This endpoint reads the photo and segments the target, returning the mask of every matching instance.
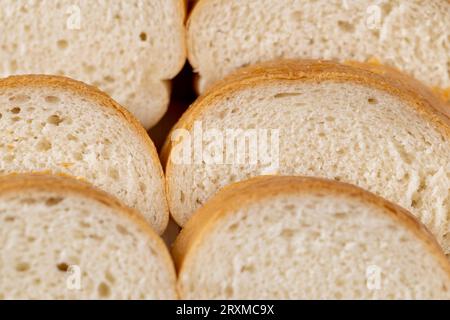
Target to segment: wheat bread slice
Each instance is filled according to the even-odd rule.
[[[374,61],[397,68],[417,78],[429,86],[434,88],[450,101],[450,2],[446,0],[433,0],[429,1],[415,0],[360,1],[334,0],[304,1],[286,0],[274,1],[268,0],[254,1],[200,0],[194,8],[187,23],[187,37],[189,61],[200,75],[199,88],[201,92],[239,67],[280,58],[323,59],[331,59],[341,61]]]
[[[0,176],[0,299],[177,299],[175,270],[169,253],[163,241],[137,212],[125,206],[113,197],[83,182],[67,177],[31,174]]]
[[[174,219],[183,226],[196,210],[221,188],[228,184],[261,175],[273,174],[284,175],[318,176],[355,184],[400,205],[418,217],[434,233],[446,252],[450,252],[449,220],[450,206],[450,124],[446,105],[418,82],[389,68],[371,66],[371,71],[364,67],[350,66],[324,61],[303,61],[287,60],[267,63],[243,69],[218,84],[195,102],[183,116],[168,137],[162,155],[166,170],[167,188],[170,210]],[[227,134],[229,130],[234,131],[235,136]],[[243,141],[245,149],[238,149]],[[184,157],[186,149],[189,157]]]
[[[95,88],[67,78],[52,76],[14,76],[0,80],[0,168],[0,174],[36,172],[63,173],[86,180],[101,189],[115,196],[127,205],[140,211],[158,233],[163,233],[168,221],[168,210],[165,197],[163,172],[155,147],[145,131],[133,116],[109,97]]]
[[[178,269],[178,287],[181,299],[450,299],[450,264],[436,241],[423,225],[405,210],[385,200],[354,186],[324,179],[296,177],[271,177],[265,176],[227,186],[196,213],[181,232],[174,245],[172,252]]]
[[[89,0],[75,1],[65,0],[55,3],[51,1],[26,1],[0,0],[0,35],[0,77],[19,74],[54,74],[67,76],[96,86],[105,91],[135,115],[147,129],[156,124],[166,111],[169,102],[170,90],[169,80],[176,76],[186,61],[185,31],[184,24],[186,12],[186,4],[184,0],[146,0],[112,1]]]

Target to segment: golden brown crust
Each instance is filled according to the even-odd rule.
[[[343,183],[325,179],[306,177],[272,176],[262,176],[227,186],[217,194],[204,206],[198,210],[185,226],[176,240],[172,249],[172,253],[179,275],[194,256],[195,252],[214,225],[218,223],[228,215],[234,214],[238,210],[261,200],[288,194],[310,194],[337,195],[360,200],[368,205],[372,205],[384,209],[384,212],[413,232],[424,244],[437,259],[450,278],[450,263],[435,239],[425,226],[417,220],[414,216],[404,209],[382,198],[353,185]]]
[[[446,104],[435,96],[429,89],[414,79],[386,66],[353,62],[351,66],[330,61],[318,60],[277,60],[241,69],[218,83],[200,96],[181,118],[172,130],[183,128],[189,130],[195,119],[218,101],[238,91],[272,83],[297,81],[302,82],[322,82],[326,81],[343,82],[348,82],[363,85],[381,90],[407,101],[409,106],[433,124],[448,137],[450,133],[450,110]],[[162,163],[166,167],[171,148],[170,133],[161,152]]]
[[[114,211],[130,220],[138,226],[157,246],[161,252],[170,273],[174,284],[176,280],[175,268],[169,252],[164,242],[156,233],[153,229],[138,212],[124,205],[116,198],[88,183],[67,175],[52,175],[36,173],[28,174],[13,174],[0,176],[0,196],[12,193],[17,193],[25,191],[52,192],[63,195],[76,195],[91,199],[115,210]]]
[[[156,148],[145,130],[134,116],[105,93],[101,91],[97,88],[69,78],[60,76],[36,75],[22,75],[20,76],[11,76],[0,80],[0,91],[4,88],[8,89],[11,88],[30,87],[55,88],[69,91],[82,96],[95,102],[105,108],[115,111],[123,120],[125,125],[130,126],[148,150],[151,160],[155,163],[155,167],[158,172],[158,176],[165,187],[165,179]],[[167,201],[165,201],[164,218],[168,223],[169,215]]]

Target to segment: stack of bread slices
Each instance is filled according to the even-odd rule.
[[[391,0],[373,1],[213,0],[190,1],[191,14],[185,25],[187,0],[88,1],[75,6],[68,0],[57,4],[0,0],[0,58],[0,250],[0,299],[450,299],[450,110],[448,92],[450,85],[450,4],[447,0],[417,1]],[[197,90],[201,93],[168,134],[160,155],[146,131],[161,119],[169,103],[169,82],[181,69],[187,56],[199,78]],[[417,24],[428,19],[432,24]]]

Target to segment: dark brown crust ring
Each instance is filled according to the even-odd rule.
[[[0,90],[5,89],[25,87],[46,88],[54,88],[69,91],[82,96],[96,102],[105,108],[115,110],[127,126],[131,126],[133,130],[145,145],[149,153],[151,160],[155,163],[155,167],[158,172],[159,179],[161,179],[161,183],[165,186],[165,179],[156,148],[145,130],[134,116],[105,93],[101,91],[97,88],[69,78],[60,76],[38,75],[23,75],[19,76],[11,76],[0,80]],[[169,217],[168,206],[166,199],[164,199],[164,210],[165,220],[164,224],[167,225]],[[163,195],[165,192],[165,188],[163,188]]]
[[[350,198],[356,198],[367,204],[381,208],[396,221],[402,224],[416,235],[436,258],[448,276],[450,283],[450,263],[443,251],[433,236],[424,225],[417,220],[414,216],[404,209],[384,199],[353,185],[320,178],[280,176],[263,176],[230,185],[224,188],[198,210],[185,226],[176,240],[173,246],[172,252],[179,276],[194,257],[196,249],[202,244],[202,240],[206,237],[217,223],[228,215],[235,213],[236,209],[245,207],[262,199],[267,199],[283,194],[319,194],[328,195],[333,194]],[[178,282],[178,288],[181,298],[183,295],[183,291]]]
[[[12,193],[17,193],[22,191],[53,192],[63,195],[68,195],[73,194],[85,197],[101,203],[106,206],[112,208],[117,213],[130,220],[140,228],[156,245],[161,253],[170,274],[172,284],[176,283],[176,274],[174,265],[169,252],[164,242],[156,233],[153,229],[137,211],[124,205],[116,198],[86,182],[73,178],[68,175],[52,175],[35,173],[33,174],[13,174],[0,176],[0,197]]]

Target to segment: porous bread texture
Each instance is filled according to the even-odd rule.
[[[181,70],[186,58],[186,51],[184,22],[186,11],[184,0],[140,0],[118,1],[81,0],[73,1],[65,0],[55,3],[51,1],[24,1],[0,0],[0,35],[0,77],[16,74],[50,74],[65,75],[101,88],[127,108],[148,128],[156,124],[166,111],[169,101],[170,87],[167,81],[171,79]]]
[[[437,244],[425,228],[403,209],[356,187],[330,181],[296,177],[261,177],[255,179],[228,186],[197,212],[182,231],[174,246],[173,253],[179,268],[178,287],[182,299],[450,299],[450,264]]]
[[[67,78],[43,76],[18,76],[0,80],[0,168],[0,174],[19,172],[42,172],[61,173],[84,179],[117,197],[127,205],[141,212],[158,233],[163,233],[168,221],[168,212],[164,189],[164,180],[162,170],[155,148],[145,131],[132,116],[107,96],[93,88]]]
[[[2,249],[0,253],[0,299],[177,299],[175,270],[169,253],[163,242],[137,213],[123,206],[119,202],[108,195],[71,179],[40,176],[20,176],[0,178],[0,245]]]
[[[374,58],[381,63],[393,66],[415,77],[431,87],[450,89],[450,2],[446,0],[410,0],[355,1],[329,0],[307,1],[285,0],[276,1],[268,0],[255,1],[251,0],[230,1],[226,0],[200,0],[189,17],[187,28],[188,52],[190,62],[200,75],[199,89],[201,93],[213,83],[238,68],[250,64],[280,58],[335,59],[339,61],[355,60],[363,62]]]
[[[168,139],[162,155],[166,162],[167,187],[170,211],[175,220],[183,226],[197,209],[221,188],[233,182],[268,174],[318,176],[355,184],[402,206],[417,216],[435,235],[446,252],[450,254],[450,134],[448,117],[432,107],[443,107],[423,88],[403,77],[397,81],[392,74],[380,74],[361,69],[328,62],[306,61],[284,61],[246,69],[224,81],[198,100],[181,119]],[[171,141],[178,129],[187,130],[191,137],[195,136],[195,122],[200,123],[203,131],[217,130],[225,135],[229,129],[245,132],[249,130],[278,130],[279,141],[259,138],[255,145],[248,141],[245,148],[246,161],[240,163],[236,156],[238,142],[246,138],[244,133],[237,136],[231,149],[224,143],[223,152],[235,154],[231,162],[208,162],[206,157],[186,163],[175,158],[174,148],[182,146],[183,139]],[[212,140],[197,138],[192,146],[193,153],[213,153],[218,144]],[[278,162],[278,167],[274,168],[254,148],[264,147]],[[249,159],[250,152],[258,155],[257,162],[253,164]]]

